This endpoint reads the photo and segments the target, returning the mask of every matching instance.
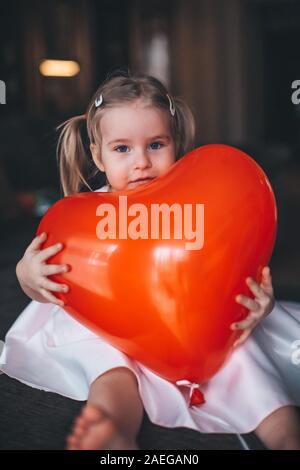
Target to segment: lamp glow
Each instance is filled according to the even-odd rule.
[[[80,66],[76,61],[66,60],[54,60],[46,59],[41,62],[39,66],[39,71],[43,76],[62,77],[70,77],[74,76],[78,74],[80,70]]]

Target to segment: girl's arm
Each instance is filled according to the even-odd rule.
[[[274,309],[275,301],[273,291],[272,280],[269,267],[264,267],[262,271],[262,280],[260,285],[257,283],[250,277],[246,278],[246,283],[255,296],[255,299],[242,295],[237,295],[235,301],[249,309],[249,315],[244,320],[237,323],[233,323],[231,326],[232,331],[240,329],[244,330],[243,334],[240,337],[234,344],[234,347],[238,346],[245,342],[257,324],[269,314]]]
[[[45,303],[53,303],[64,307],[64,302],[53,295],[50,291],[61,292],[67,292],[68,286],[58,283],[53,282],[46,277],[49,275],[68,271],[68,266],[64,265],[51,265],[46,263],[47,259],[55,254],[64,247],[62,244],[56,244],[41,250],[40,246],[45,240],[47,235],[43,232],[42,234],[34,238],[26,250],[21,260],[17,263],[16,270],[16,275],[23,291],[27,295],[33,300]]]

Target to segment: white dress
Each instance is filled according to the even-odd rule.
[[[54,392],[76,400],[87,400],[90,384],[99,376],[109,370],[118,367],[127,367],[133,371],[137,379],[141,398],[148,417],[155,424],[167,427],[185,427],[206,433],[247,433],[253,431],[265,417],[280,407],[291,404],[300,406],[300,304],[286,301],[277,301],[271,314],[259,324],[245,343],[234,351],[225,364],[211,380],[201,386],[206,402],[200,405],[190,407],[186,387],[176,385],[160,377],[143,365],[110,345],[77,321],[57,305],[31,301],[23,311],[6,334],[4,347],[0,356],[0,371],[32,387],[50,392]],[[109,187],[105,186],[96,191],[107,191]]]

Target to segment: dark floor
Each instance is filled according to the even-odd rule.
[[[0,378],[0,449],[64,449],[65,439],[73,420],[80,410],[82,403],[52,393],[40,391],[27,386],[2,374]],[[15,275],[15,265],[34,236],[35,231],[38,225],[38,219],[25,218],[7,224],[1,231],[0,257],[1,261],[0,274],[1,307],[0,320],[0,339],[4,339],[6,332],[13,322],[29,301],[20,288]],[[145,414],[143,423],[139,437],[139,443],[142,449],[163,449],[167,450],[184,449],[239,449],[243,448],[236,435],[221,435],[201,434],[192,430],[183,428],[170,429],[153,425]],[[259,450],[262,446],[253,434],[243,435],[250,448]]]

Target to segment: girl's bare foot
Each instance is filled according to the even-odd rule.
[[[67,439],[67,450],[73,450],[137,450],[138,446],[119,431],[114,421],[103,411],[99,408],[89,403],[87,403],[83,408],[80,415],[76,419],[71,433]]]

